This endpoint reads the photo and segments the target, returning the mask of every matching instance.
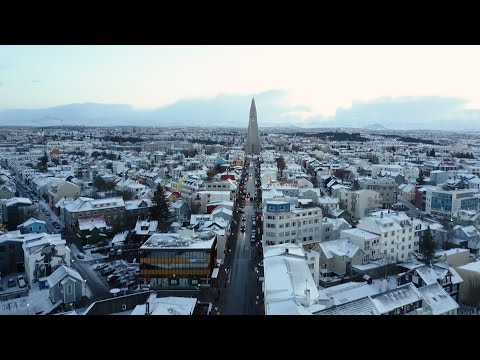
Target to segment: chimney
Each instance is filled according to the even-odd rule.
[[[145,315],[150,315],[149,304],[148,300],[145,305],[146,305],[145,311]]]
[[[305,289],[306,301],[306,306],[310,306],[310,291],[309,289]]]
[[[330,297],[328,301],[327,308],[329,308],[335,306],[335,302],[333,297]]]
[[[387,291],[388,287],[388,281],[387,279],[383,279],[381,287],[381,292],[383,292]]]

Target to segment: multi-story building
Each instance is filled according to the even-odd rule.
[[[375,191],[371,190],[362,190],[352,191],[343,187],[340,191],[340,208],[346,210],[351,214],[353,218],[360,219],[368,215],[370,210],[378,209],[381,205],[381,198],[379,193]]]
[[[480,212],[475,210],[469,210],[457,209],[452,215],[452,219],[453,225],[467,226],[471,225],[478,229],[480,228]]]
[[[2,211],[3,223],[6,223],[9,230],[16,230],[17,226],[24,222],[31,217],[35,215],[36,210],[34,206],[29,198],[14,197],[7,200],[7,201],[2,204]]]
[[[52,234],[50,235],[43,233],[41,234],[28,234],[22,235],[25,265],[25,274],[30,287],[41,278],[48,276],[56,270],[59,266],[64,265],[70,267],[71,261],[71,252],[64,239],[62,239],[60,234]]]
[[[216,263],[216,236],[213,232],[196,234],[192,232],[188,234],[184,233],[155,233],[140,247],[140,276],[143,281],[150,284],[153,287],[174,287],[197,286],[201,284],[209,284],[212,272]]]
[[[317,207],[305,208],[292,208],[289,202],[277,200],[268,200],[265,205],[263,217],[263,241],[264,245],[271,245],[287,243],[294,243],[298,244],[306,242],[321,242],[321,234],[322,214],[321,209]]]
[[[460,283],[464,281],[452,267],[445,263],[440,264],[424,265],[410,270],[404,273],[398,275],[397,280],[398,285],[403,285],[410,282],[414,284],[418,288],[419,288],[437,283],[441,285],[445,290],[455,301],[459,301],[459,293]]]
[[[62,198],[68,197],[76,199],[80,196],[81,189],[79,186],[67,181],[60,181],[62,182],[50,186],[50,190],[48,191],[48,195],[49,205],[53,208],[58,201]]]
[[[431,214],[449,218],[459,209],[470,210],[478,210],[479,202],[479,198],[475,196],[473,191],[468,189],[464,189],[448,190],[444,188],[428,186],[426,190],[426,204],[425,211],[427,214]]]
[[[415,223],[403,212],[399,212],[395,213],[387,210],[383,210],[370,214],[372,215],[359,221],[357,228],[374,234],[380,237],[380,251],[383,255],[382,257],[389,261],[405,261],[410,258],[413,252],[418,251],[418,239],[415,233]]]
[[[340,237],[349,239],[352,243],[357,245],[364,253],[364,263],[373,260],[377,260],[383,257],[382,247],[380,243],[380,235],[367,231],[357,228],[351,228],[353,229],[341,230]]]
[[[380,200],[383,208],[391,208],[393,204],[397,201],[397,185],[394,179],[387,177],[381,178],[360,178],[358,181],[360,188],[363,189],[372,190],[378,192],[380,195]]]
[[[64,206],[64,217],[65,227],[73,232],[79,218],[83,218],[94,217],[103,215],[108,226],[122,228],[125,226],[126,210],[126,205],[122,197],[118,197],[101,199],[94,199],[80,197],[74,201],[69,203]]]

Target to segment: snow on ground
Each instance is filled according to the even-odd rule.
[[[0,315],[34,315],[40,312],[50,309],[52,305],[52,303],[49,297],[49,289],[44,289],[40,290],[38,283],[35,283],[32,288],[29,292],[28,296],[11,300],[0,302]]]
[[[75,261],[86,261],[84,262],[95,260],[108,258],[108,255],[104,255],[100,253],[93,253],[92,255],[91,251],[92,249],[85,250],[83,253],[84,257],[84,259],[78,259],[76,254],[80,253],[80,252],[76,246],[76,245],[72,243],[73,244],[69,244],[70,250],[71,248],[72,256],[74,257]]]

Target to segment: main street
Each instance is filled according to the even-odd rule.
[[[257,294],[257,275],[254,268],[256,246],[250,242],[250,238],[252,231],[252,222],[251,218],[255,213],[254,202],[246,198],[245,203],[244,211],[245,222],[241,222],[240,226],[244,223],[246,230],[242,233],[239,226],[233,262],[228,274],[229,275],[226,284],[226,289],[222,291],[224,307],[220,310],[222,314],[231,315],[244,315],[257,314],[256,298]],[[246,182],[246,192],[255,195],[255,171],[253,166],[249,167]]]

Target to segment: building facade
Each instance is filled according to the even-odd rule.
[[[197,286],[203,284],[209,284],[212,272],[216,263],[216,235],[213,233],[203,233],[194,235],[193,231],[190,233],[157,233],[152,235],[140,248],[140,277],[142,281],[154,288],[173,287],[180,287]]]
[[[291,203],[278,200],[268,200],[265,205],[263,217],[263,243],[268,246],[277,244],[292,243],[299,244],[307,242],[321,242],[322,211],[319,207],[303,208],[295,208],[291,209]]]

